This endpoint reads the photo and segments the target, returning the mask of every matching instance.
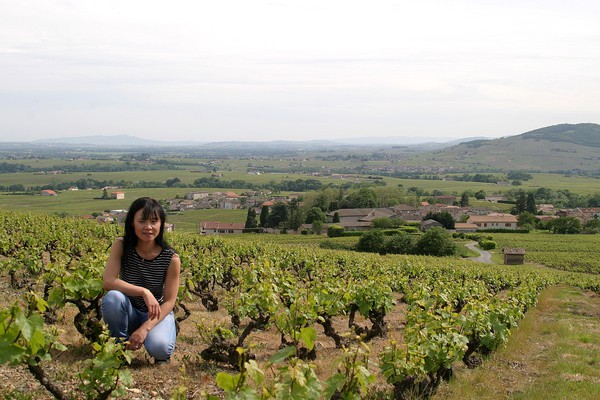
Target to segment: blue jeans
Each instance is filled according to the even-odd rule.
[[[101,303],[103,319],[107,325],[111,336],[125,340],[148,319],[148,313],[137,309],[132,305],[129,299],[124,293],[114,290],[110,290],[105,295]],[[148,353],[157,360],[166,360],[171,356],[175,349],[176,329],[173,311],[171,311],[161,322],[148,332],[144,345]]]

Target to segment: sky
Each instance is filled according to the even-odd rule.
[[[130,135],[154,140],[235,141],[305,140],[367,137],[454,138],[511,136],[558,123],[600,122],[600,3],[596,0],[485,0],[473,1],[436,0],[402,1],[380,0],[171,0],[101,0],[0,0],[0,141],[29,141],[41,139],[98,135]]]

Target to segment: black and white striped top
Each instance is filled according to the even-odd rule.
[[[164,303],[164,287],[168,268],[174,253],[174,249],[163,249],[159,255],[153,260],[146,260],[139,256],[133,247],[124,250],[121,262],[120,276],[122,280],[134,285],[144,287],[150,290],[160,304]],[[140,311],[148,312],[147,307],[142,297],[136,296],[128,296],[133,306]]]

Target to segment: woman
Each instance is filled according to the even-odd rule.
[[[180,271],[180,259],[164,238],[165,213],[163,207],[155,200],[145,196],[134,201],[130,207],[125,222],[125,234],[113,242],[103,277],[103,288],[108,291],[102,301],[102,315],[112,336],[127,341],[126,348],[132,350],[140,349],[143,344],[149,354],[155,359],[155,363],[168,362],[175,348],[176,330],[173,309],[178,294]]]

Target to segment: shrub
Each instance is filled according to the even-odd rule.
[[[396,234],[389,237],[385,240],[383,252],[387,254],[411,254],[414,250],[414,244],[413,237],[409,234],[405,232],[401,231]]]
[[[330,237],[339,237],[344,236],[345,228],[339,225],[330,225],[327,230],[327,236]]]
[[[436,227],[430,229],[422,235],[416,244],[416,252],[423,255],[442,256],[448,256],[456,254],[456,247],[449,233],[444,228]]]
[[[489,240],[482,240],[478,243],[480,247],[480,248],[484,250],[488,250],[495,249],[496,247],[496,242]]]
[[[362,234],[357,244],[357,251],[379,253],[383,248],[384,239],[385,237],[383,232],[379,230],[372,230]]]

